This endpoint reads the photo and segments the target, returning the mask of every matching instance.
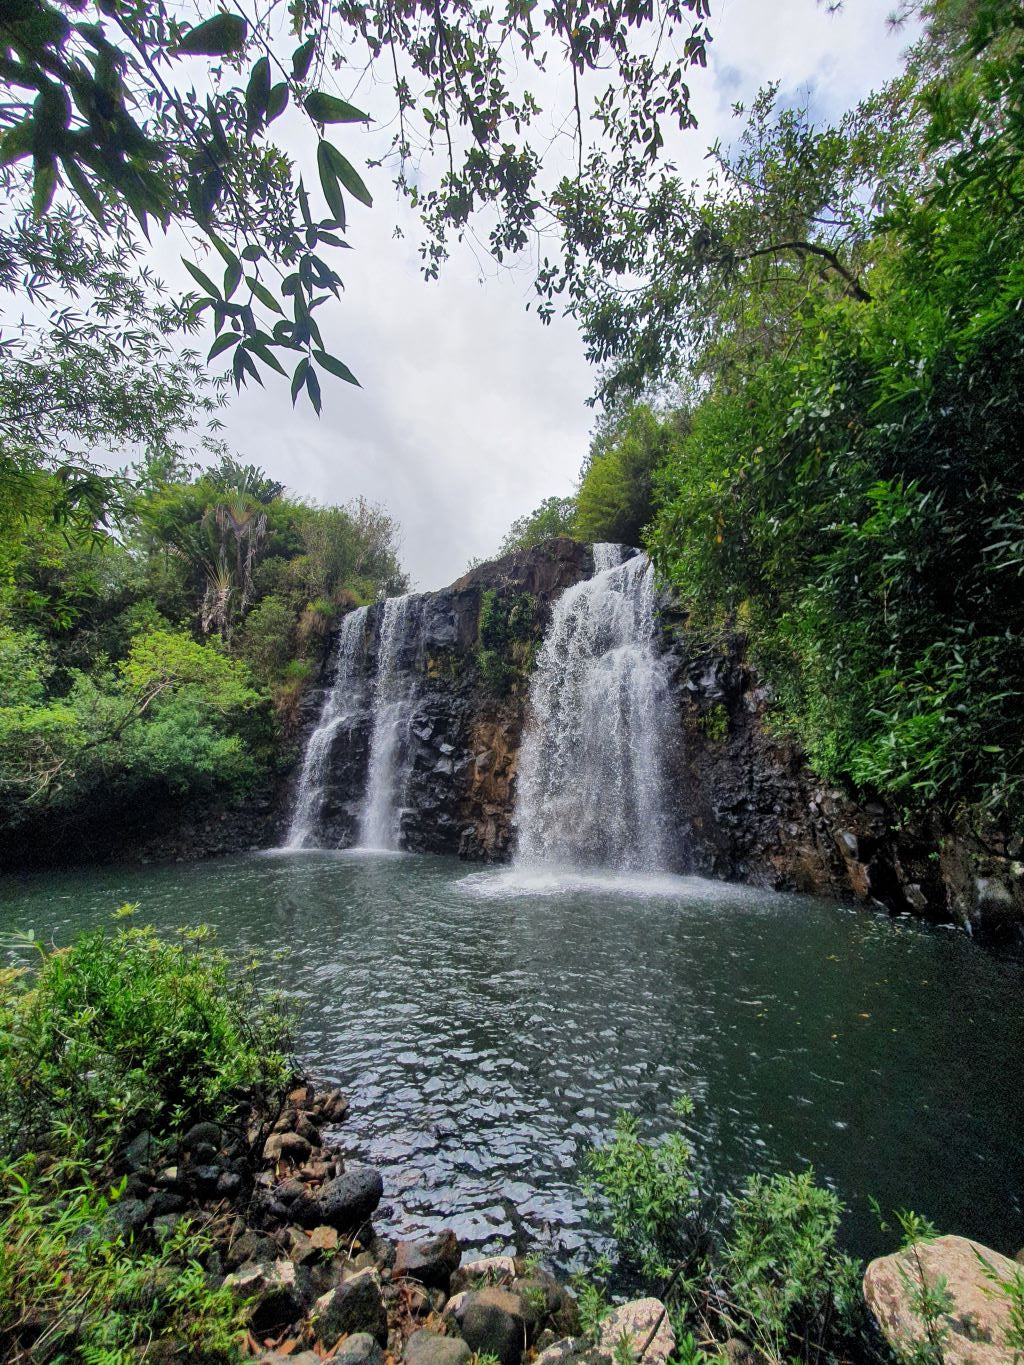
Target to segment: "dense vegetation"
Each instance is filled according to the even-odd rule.
[[[924,8],[925,31],[900,78],[833,127],[816,128],[803,111],[778,107],[773,89],[759,96],[733,149],[714,148],[710,182],[696,189],[665,174],[620,217],[596,183],[586,203],[600,219],[607,260],[577,304],[593,356],[605,362],[604,391],[624,412],[595,443],[574,507],[561,509],[562,524],[585,539],[642,539],[700,623],[713,632],[739,622],[777,693],[776,722],[797,735],[821,776],[888,797],[899,808],[967,817],[1001,850],[1024,812],[1024,457],[1021,450],[1024,279],[1022,14],[1011,0],[931,0]],[[625,394],[675,384],[676,399],[629,409]]]
[[[816,1183],[813,1170],[751,1175],[729,1195],[708,1192],[694,1149],[678,1131],[647,1142],[633,1116],[620,1113],[612,1140],[589,1153],[590,1193],[616,1242],[617,1263],[606,1259],[580,1287],[585,1316],[597,1320],[606,1309],[601,1285],[618,1276],[639,1277],[664,1298],[677,1339],[677,1365],[710,1365],[722,1361],[754,1361],[769,1365],[842,1365],[843,1361],[872,1365],[941,1365],[952,1356],[949,1323],[954,1301],[944,1277],[928,1278],[918,1258],[917,1269],[903,1271],[907,1305],[923,1326],[923,1337],[890,1345],[872,1326],[860,1288],[864,1267],[841,1250],[842,1202],[832,1190]],[[991,1297],[1006,1295],[1011,1319],[1006,1339],[1017,1360],[1024,1349],[1024,1272],[1005,1282],[991,1276]],[[893,1215],[906,1247],[935,1238],[937,1229],[910,1210]],[[685,1096],[675,1106],[682,1117],[692,1113],[692,1104]]]
[[[244,1314],[229,1289],[211,1283],[203,1263],[211,1243],[202,1228],[182,1218],[165,1219],[164,1236],[136,1239],[124,1214],[129,1148],[161,1149],[196,1120],[223,1124],[245,1149],[253,1103],[271,1108],[292,1074],[288,1056],[289,1018],[278,1001],[261,993],[253,963],[243,971],[196,930],[165,940],[144,928],[86,933],[69,947],[50,951],[24,937],[7,944],[17,965],[0,970],[0,1346],[5,1359],[121,1361],[156,1353],[155,1341],[167,1341],[168,1353],[213,1361],[239,1358]]]
[[[386,512],[361,500],[330,509],[296,501],[258,470],[223,456],[217,466],[201,471],[147,469],[118,481],[117,522],[85,528],[57,517],[65,491],[46,467],[26,468],[22,481],[30,496],[0,527],[0,821],[8,830],[32,823],[114,822],[133,805],[249,788],[287,758],[297,701],[317,666],[331,632],[345,609],[406,586],[397,558],[397,528]]]

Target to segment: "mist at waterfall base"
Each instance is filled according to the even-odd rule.
[[[301,1016],[296,1048],[305,1066],[346,1090],[353,1108],[338,1136],[353,1157],[380,1165],[386,1190],[382,1231],[413,1237],[449,1224],[472,1246],[494,1251],[529,1243],[564,1267],[591,1262],[604,1243],[579,1186],[587,1150],[608,1135],[620,1109],[635,1113],[650,1136],[684,1125],[708,1180],[729,1192],[753,1169],[814,1169],[852,1206],[844,1238],[861,1256],[891,1249],[867,1203],[913,1208],[949,1229],[1013,1254],[1024,1242],[1022,1135],[1024,1131],[1024,1025],[1019,1007],[1023,968],[950,931],[799,897],[679,877],[665,894],[637,894],[625,886],[501,889],[502,872],[473,870],[451,858],[312,852],[297,856],[277,853],[150,869],[97,869],[0,881],[0,932],[29,929],[63,944],[80,928],[111,923],[111,911],[126,900],[141,904],[135,919],[167,929],[209,922],[225,947],[261,958],[266,983],[295,995]],[[692,1121],[675,1116],[672,1101],[685,1092],[697,1101]]]

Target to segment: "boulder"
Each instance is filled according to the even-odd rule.
[[[137,1173],[146,1169],[156,1160],[158,1152],[156,1142],[151,1133],[147,1130],[138,1133],[121,1154],[121,1165],[123,1169],[131,1173]]]
[[[336,1365],[384,1365],[384,1355],[375,1338],[367,1332],[353,1333],[337,1347],[332,1358]]]
[[[452,1275],[450,1283],[450,1293],[456,1294],[470,1288],[479,1288],[485,1284],[508,1284],[516,1277],[516,1263],[512,1256],[494,1256],[463,1263]]]
[[[521,1297],[501,1288],[491,1287],[469,1294],[457,1316],[462,1335],[474,1353],[497,1356],[503,1365],[518,1365],[527,1346],[526,1314]]]
[[[273,1239],[259,1234],[251,1229],[246,1229],[231,1241],[224,1256],[225,1264],[229,1270],[235,1270],[247,1263],[273,1262],[278,1258],[280,1249]]]
[[[441,1336],[437,1333],[424,1329],[420,1329],[412,1334],[406,1343],[403,1358],[409,1365],[467,1365],[473,1357],[467,1342],[458,1338]]]
[[[532,1343],[537,1331],[550,1327],[556,1340],[575,1336],[580,1330],[579,1312],[575,1297],[548,1272],[541,1268],[532,1268],[528,1275],[518,1276],[511,1283],[511,1290],[520,1296],[527,1308],[527,1324]]]
[[[293,1323],[304,1315],[310,1296],[310,1284],[307,1271],[288,1260],[245,1265],[225,1278],[224,1284],[238,1299],[252,1299],[248,1312],[250,1324],[257,1334],[276,1331]]]
[[[612,1353],[623,1338],[628,1338],[635,1357],[643,1350],[643,1365],[665,1365],[675,1349],[675,1336],[664,1304],[656,1298],[642,1298],[616,1307],[601,1322],[599,1345],[602,1350]]]
[[[431,1239],[420,1241],[399,1241],[396,1248],[393,1272],[395,1278],[410,1277],[429,1287],[448,1289],[453,1272],[458,1268],[462,1254],[456,1234],[451,1229],[445,1229]]]
[[[1013,1280],[1020,1268],[1012,1260],[982,1245],[957,1236],[945,1236],[929,1241],[915,1243],[901,1252],[872,1261],[866,1269],[863,1285],[865,1300],[880,1329],[897,1354],[909,1354],[926,1339],[926,1327],[912,1301],[923,1280],[931,1286],[943,1277],[952,1302],[935,1327],[943,1333],[942,1356],[947,1365],[1004,1365],[1015,1358],[1006,1338],[1011,1327],[1011,1304],[999,1287]]]
[[[555,1342],[540,1352],[534,1360],[533,1365],[612,1365],[613,1358],[611,1354],[598,1348],[589,1339],[580,1337],[569,1337]]]
[[[198,1122],[189,1129],[181,1140],[181,1147],[186,1151],[191,1152],[200,1147],[211,1147],[215,1150],[220,1148],[222,1141],[222,1131],[217,1124],[210,1122]]]
[[[341,1229],[349,1228],[368,1219],[377,1207],[383,1195],[383,1182],[380,1172],[375,1168],[367,1166],[353,1166],[321,1187],[318,1198],[314,1201],[319,1215],[316,1221]]]
[[[381,1346],[387,1343],[387,1317],[383,1299],[380,1277],[374,1269],[365,1269],[344,1280],[317,1300],[313,1311],[313,1329],[318,1341],[329,1349],[343,1336],[354,1333],[370,1334]]]

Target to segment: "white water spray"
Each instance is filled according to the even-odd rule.
[[[383,605],[373,702],[373,728],[371,736],[366,790],[360,820],[359,847],[371,849],[397,850],[399,846],[401,812],[408,773],[406,758],[409,725],[412,717],[413,700],[410,680],[402,677],[401,651],[406,639],[410,606],[414,596],[408,595],[387,599]]]
[[[652,872],[664,865],[665,789],[663,763],[668,706],[664,666],[657,648],[653,567],[643,554],[622,561],[623,546],[595,545],[595,576],[569,589],[557,600],[531,684],[527,728],[520,759],[516,819],[518,831],[517,865],[524,868],[558,865]]]
[[[362,653],[367,608],[359,608],[344,616],[340,632],[332,687],[326,698],[316,727],[311,734],[305,750],[291,823],[285,847],[292,850],[317,846],[316,838],[329,775],[329,763],[337,732],[360,714],[365,703],[358,665]]]

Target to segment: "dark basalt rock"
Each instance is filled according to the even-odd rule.
[[[342,1174],[322,1186],[315,1201],[316,1222],[339,1228],[350,1228],[365,1221],[377,1209],[383,1194],[383,1181],[379,1171],[370,1166],[352,1166]],[[301,1200],[292,1205],[292,1217],[298,1208],[304,1218],[310,1215],[311,1210],[306,1210]]]

